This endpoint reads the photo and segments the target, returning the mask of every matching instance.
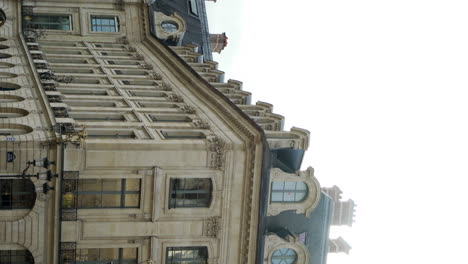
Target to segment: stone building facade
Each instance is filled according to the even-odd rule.
[[[309,131],[299,128],[283,131],[283,117],[272,112],[272,105],[264,102],[250,103],[250,93],[242,90],[242,83],[234,80],[224,81],[224,73],[217,69],[217,63],[204,58],[193,45],[169,46],[154,34],[155,30],[174,40],[182,38],[187,27],[182,17],[164,15],[162,21],[144,0],[103,0],[99,1],[63,0],[2,0],[0,5],[0,263],[187,263],[260,263],[261,258],[271,263],[283,259],[292,259],[282,245],[295,244],[290,247],[302,252],[294,261],[298,263],[309,263],[307,249],[296,237],[288,242],[283,237],[270,233],[266,235],[265,218],[293,209],[298,214],[310,215],[324,195],[311,169],[299,173],[302,156],[308,145]],[[201,5],[203,1],[188,2],[191,7]],[[295,190],[288,189],[291,182],[295,182]]]

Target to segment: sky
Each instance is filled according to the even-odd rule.
[[[312,165],[322,186],[340,186],[344,199],[352,198],[357,203],[354,227],[332,227],[331,238],[342,236],[353,248],[348,254],[329,254],[328,264],[466,263],[466,245],[468,214],[466,209],[468,173],[468,77],[468,2],[449,0],[394,0],[390,1],[362,0],[300,0],[290,1],[268,0],[218,0],[217,3],[206,2],[211,34],[226,32],[230,43],[214,60],[220,62],[219,69],[226,72],[226,78],[243,81],[245,90],[253,93],[253,102],[262,101],[273,103],[275,113],[285,116],[285,129],[295,126],[311,131],[310,144],[302,165],[302,170]]]

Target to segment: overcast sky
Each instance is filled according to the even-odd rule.
[[[332,237],[341,236],[353,246],[349,256],[344,254],[329,255],[329,264],[466,263],[467,211],[466,185],[468,177],[468,90],[468,1],[400,0],[385,1],[371,0],[298,0],[290,1],[268,0],[220,0],[216,3],[207,2],[211,33],[227,33],[230,45],[214,60],[220,62],[220,70],[226,71],[226,77],[243,81],[245,90],[253,93],[253,103],[259,100],[274,104],[274,112],[286,117],[285,129],[295,126],[308,129],[311,133],[310,145],[302,167],[314,166],[317,177],[323,186],[337,185],[343,190],[345,199],[352,198],[357,204],[356,221],[352,228],[332,228]]]

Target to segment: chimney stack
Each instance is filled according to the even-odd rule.
[[[221,33],[223,34],[210,34],[211,47],[213,52],[221,53],[222,50],[226,47],[228,43],[227,42],[228,38],[225,33]]]

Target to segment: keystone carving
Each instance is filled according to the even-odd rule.
[[[225,161],[225,156],[226,146],[225,142],[221,139],[215,136],[214,136],[207,138],[208,150],[209,151],[208,155],[208,165],[210,168],[217,169],[223,169]]]

